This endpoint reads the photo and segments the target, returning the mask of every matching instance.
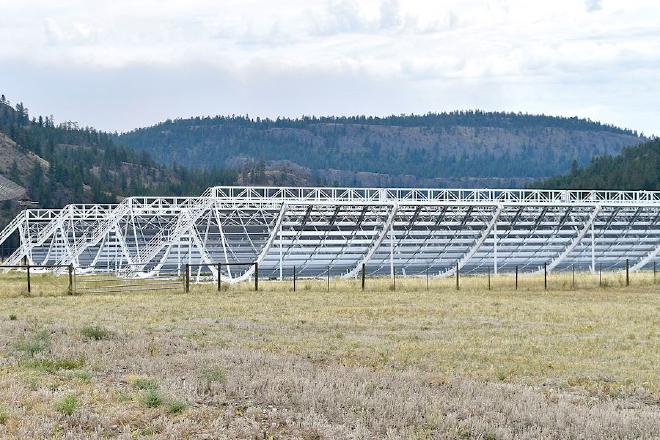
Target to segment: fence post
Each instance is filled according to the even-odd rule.
[[[217,268],[217,274],[218,278],[217,279],[217,291],[220,292],[221,292],[221,273],[222,267],[221,263],[218,263]]]
[[[30,268],[30,264],[28,260],[27,265],[27,287],[28,293],[31,293],[31,287]]]
[[[361,285],[363,292],[365,289],[365,282],[366,268],[366,264],[364,263],[363,262],[362,267]]]
[[[572,268],[572,290],[575,290],[575,267],[573,263]]]
[[[626,259],[626,286],[629,286],[630,282],[629,277],[629,259]]]
[[[460,284],[459,277],[460,279],[459,270],[459,263],[457,260],[456,265],[456,290],[460,290]]]
[[[547,290],[548,285],[547,280],[547,263],[544,263],[544,290]]]
[[[516,265],[515,268],[515,290],[518,290],[518,265]]]
[[[68,266],[68,275],[69,283],[68,290],[68,294],[71,295],[73,294],[73,266],[74,265],[70,264]]]
[[[395,270],[392,272],[393,276],[393,291],[396,291],[396,272]]]
[[[189,284],[190,276],[190,265],[187,263],[186,262],[185,268],[184,287],[185,293],[189,293],[190,283]]]
[[[293,269],[293,290],[295,293],[296,289],[296,267],[294,264]]]
[[[490,292],[491,288],[491,275],[490,266],[488,269],[488,289]]]
[[[330,266],[328,266],[327,279],[327,290],[329,293],[330,289]]]
[[[602,287],[602,263],[599,263],[599,287]]]
[[[653,265],[653,283],[655,286],[656,282],[656,263],[654,260]]]
[[[255,268],[255,292],[259,291],[258,290],[259,274],[259,272],[258,263],[255,262],[254,264]]]
[[[426,271],[426,289],[428,292],[429,288],[429,270],[427,266]]]

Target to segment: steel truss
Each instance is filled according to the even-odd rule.
[[[632,270],[643,270],[658,260],[660,252],[660,192],[630,191],[474,190],[420,189],[212,187],[199,197],[132,197],[113,205],[69,205],[59,210],[28,209],[22,212],[0,232],[0,244],[16,233],[21,244],[4,263],[11,266],[25,259],[34,264],[76,265],[78,271],[93,273],[113,271],[151,276],[182,273],[185,264],[207,264],[212,277],[217,280],[217,266],[211,263],[259,263],[260,275],[276,278],[290,275],[295,265],[298,276],[356,276],[364,263],[371,275],[413,275],[451,276],[457,268],[463,273],[511,271],[516,267],[525,272],[561,270],[574,266],[582,270],[619,269],[628,260]],[[253,266],[246,264],[244,268],[225,265],[221,275],[223,282],[237,282],[252,276]]]

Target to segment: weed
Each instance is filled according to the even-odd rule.
[[[84,337],[98,341],[99,340],[110,339],[113,335],[113,333],[99,325],[89,325],[91,326],[86,326],[81,329],[81,333]]]
[[[146,407],[150,408],[154,408],[159,406],[163,403],[163,399],[157,391],[153,389],[150,389],[145,392],[143,396],[142,401]]]
[[[147,351],[151,357],[153,357],[157,356],[160,352],[160,348],[154,343],[152,342],[148,345],[147,350]]]
[[[91,381],[92,377],[92,373],[86,370],[72,370],[70,375],[74,378],[86,383]]]
[[[63,398],[57,405],[57,410],[61,413],[67,416],[71,416],[77,408],[79,404],[78,398],[73,394],[69,394]]]
[[[26,338],[17,344],[17,349],[31,356],[44,351],[48,346],[50,341],[50,337],[49,333],[45,329],[29,338]]]
[[[135,388],[141,390],[156,390],[158,387],[158,382],[154,379],[145,377],[135,376],[129,376],[129,383]]]
[[[167,413],[171,414],[175,414],[183,412],[187,407],[187,405],[184,401],[176,400],[171,402],[170,402],[167,407]]]
[[[226,383],[226,372],[222,367],[218,367],[208,370],[204,373],[204,377],[208,382],[222,383],[222,384]]]
[[[9,320],[12,321],[18,320],[17,319],[17,315],[15,314],[10,314],[9,316]]]

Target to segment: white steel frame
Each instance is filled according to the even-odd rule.
[[[291,274],[295,265],[298,276],[356,276],[364,263],[370,275],[413,275],[451,276],[457,268],[463,273],[511,271],[517,266],[521,272],[564,270],[574,265],[579,270],[621,269],[628,259],[632,271],[645,269],[657,261],[660,253],[660,192],[638,191],[497,190],[447,189],[211,187],[199,197],[130,197],[115,205],[69,205],[59,210],[30,209],[23,211],[0,232],[0,244],[17,233],[21,244],[3,264],[14,265],[26,259],[33,264],[73,264],[82,272],[120,271],[145,276],[180,274],[186,263],[207,264],[212,277],[217,280],[217,263],[246,263],[245,268],[224,266],[221,276],[224,282],[239,282],[251,276],[254,268],[247,263],[258,262],[261,275],[278,279]]]

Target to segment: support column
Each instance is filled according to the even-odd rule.
[[[493,244],[494,266],[494,275],[498,275],[498,263],[497,242],[497,223],[495,223],[493,229]]]
[[[591,226],[591,272],[595,274],[595,240],[594,227],[594,223],[592,223]]]
[[[280,222],[279,233],[279,280],[282,281],[283,279],[283,254],[282,233],[282,225]]]
[[[392,279],[394,279],[394,237],[393,230],[394,222],[392,222],[390,226],[389,234],[390,246],[390,274]]]

